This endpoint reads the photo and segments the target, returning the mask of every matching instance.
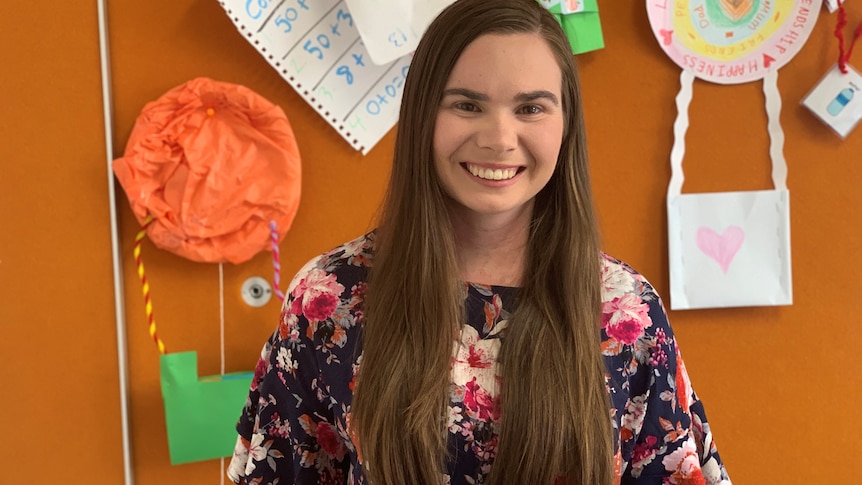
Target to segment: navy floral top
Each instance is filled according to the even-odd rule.
[[[237,426],[239,436],[227,474],[235,483],[297,485],[367,484],[350,430],[352,392],[362,357],[356,346],[363,319],[363,306],[367,272],[372,260],[373,232],[315,258],[299,271],[290,284],[277,329],[263,347],[247,400]],[[616,448],[616,474],[618,483],[669,484],[731,484],[712,438],[703,407],[692,388],[661,301],[649,283],[628,265],[603,255],[602,337],[601,350],[605,360]],[[440,484],[482,484],[489,473],[496,453],[500,415],[498,396],[500,385],[496,361],[501,342],[500,335],[507,324],[517,288],[464,284],[463,291],[468,318],[455,345],[448,422],[450,446],[459,451],[450,462]]]

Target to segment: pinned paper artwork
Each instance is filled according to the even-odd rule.
[[[196,78],[171,89],[159,98],[145,105],[138,117],[126,145],[123,156],[113,161],[112,168],[127,196],[138,223],[143,226],[150,217],[153,222],[146,225],[148,237],[160,248],[197,262],[244,262],[270,245],[270,221],[277,221],[280,239],[289,230],[299,206],[301,181],[301,164],[299,150],[290,124],[282,109],[244,86],[202,78]]]
[[[142,242],[147,237],[158,247],[197,262],[240,264],[265,249],[273,251],[275,293],[283,298],[279,290],[278,244],[292,224],[299,205],[301,174],[300,156],[292,128],[282,109],[244,86],[199,77],[175,87],[156,100],[146,104],[137,119],[122,156],[113,161],[112,168],[124,190],[141,228],[135,238],[133,253],[141,285],[149,334],[159,351],[161,384],[171,464],[178,464],[231,456],[235,439],[234,427],[250,386],[251,371],[198,377],[196,351],[169,353],[158,334],[148,280],[142,259]],[[224,335],[224,320],[222,316],[220,335]]]
[[[676,98],[677,118],[674,124],[674,143],[670,156],[672,174],[667,193],[668,243],[671,309],[685,309],[792,304],[789,198],[786,182],[787,166],[783,151],[784,135],[780,122],[781,100],[777,81],[779,69],[788,63],[803,46],[814,26],[822,0],[647,0],[646,5],[653,32],[661,48],[681,68],[679,93]],[[695,78],[719,84],[730,85],[762,80],[770,144],[773,190],[682,194],[684,178],[682,164],[685,153],[685,136],[689,123],[688,112]]]
[[[797,54],[813,29],[821,4],[820,0],[649,0],[646,6],[654,34],[665,53],[680,67],[690,71],[699,78],[719,84],[739,84],[763,78],[766,72],[780,69]]]
[[[792,300],[789,224],[789,192],[785,190],[752,191],[682,194],[673,198],[668,204],[671,286],[671,304],[673,309],[686,309],[776,305],[790,304]]]
[[[170,460],[174,465],[231,456],[236,438],[235,426],[239,412],[244,405],[253,374],[251,371],[198,377],[197,351],[162,354],[160,358],[160,374],[168,437]]]
[[[175,465],[230,456],[235,435],[234,430],[237,413],[243,403],[251,382],[253,372],[244,372],[198,377],[197,352],[192,351],[168,353],[165,344],[158,335],[150,292],[150,284],[147,278],[142,258],[141,244],[146,235],[146,225],[152,223],[151,217],[136,236],[133,251],[139,277],[141,281],[149,334],[160,353],[160,378],[170,461]],[[224,335],[223,321],[221,335]]]
[[[412,57],[409,53],[380,65],[374,63],[365,42],[361,38],[353,15],[344,0],[300,0],[268,1],[218,0],[220,4],[239,32],[302,98],[322,117],[355,149],[366,155],[397,122],[404,84]],[[402,28],[405,37],[393,36],[393,41],[405,42],[410,31]]]
[[[557,0],[551,1],[539,0],[542,5],[554,15],[562,27],[568,38],[573,54],[579,54],[603,48],[604,44],[604,39],[600,21],[598,5],[596,0]]]
[[[372,61],[379,65],[394,61],[398,58],[412,53],[418,45],[420,39],[429,24],[444,8],[455,0],[345,0],[364,44]],[[538,0],[540,4],[553,13],[568,37],[574,55],[604,47],[604,43],[596,0]]]
[[[412,53],[418,45],[420,39],[427,27],[440,11],[455,0],[346,0],[347,5],[372,62],[379,65],[386,64]]]
[[[782,150],[783,133],[778,122],[781,104],[776,85],[777,77],[773,72],[763,80],[769,126],[773,190],[682,194],[683,176],[684,137],[688,124],[688,108],[692,95],[693,75],[684,69],[681,74],[681,89],[677,99],[678,116],[674,127],[675,141],[671,154],[672,174],[667,193],[668,241],[670,282],[670,305],[672,309],[687,309],[792,304],[789,202],[789,192],[786,185],[787,167]]]
[[[847,73],[843,75],[837,65],[830,70],[810,93],[804,98],[802,103],[841,138],[846,138],[862,119],[862,75],[850,66],[846,65]]]

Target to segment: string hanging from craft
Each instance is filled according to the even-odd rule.
[[[862,22],[859,23],[853,33],[853,36],[848,47],[845,48],[845,42],[844,29],[848,23],[846,11],[842,0],[838,0],[837,20],[834,34],[838,40],[839,47],[838,64],[839,68],[844,75],[848,73],[847,65],[852,54],[853,49],[857,41],[862,34]]]

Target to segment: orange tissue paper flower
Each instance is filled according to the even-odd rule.
[[[145,105],[134,126],[123,156],[113,161],[112,168],[127,196],[137,221],[142,225],[151,217],[152,221],[147,227],[147,234],[156,246],[194,261],[243,263],[270,246],[272,234],[269,224],[274,220],[279,242],[289,229],[297,211],[300,199],[301,169],[300,155],[290,123],[282,109],[246,87],[204,78],[196,78],[170,90],[158,99]]]

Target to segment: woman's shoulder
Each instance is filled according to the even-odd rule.
[[[649,300],[658,298],[654,288],[644,276],[627,263],[603,252],[601,252],[601,261],[602,301],[607,302],[622,297],[627,294],[634,294]]]
[[[603,338],[606,347],[621,350],[621,345],[632,345],[644,338],[654,338],[657,333],[672,334],[661,298],[647,279],[628,264],[602,252],[601,274],[602,328],[605,334]]]
[[[300,268],[290,282],[286,293],[291,293],[307,279],[318,280],[322,278],[333,280],[364,280],[373,260],[374,238],[374,232],[372,231],[335,247],[311,259]]]

